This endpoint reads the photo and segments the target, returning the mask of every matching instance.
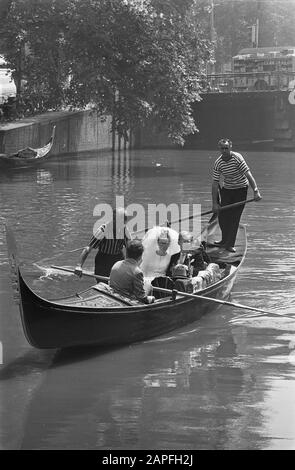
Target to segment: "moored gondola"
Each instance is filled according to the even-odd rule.
[[[50,152],[54,142],[55,132],[56,126],[54,126],[52,131],[52,135],[46,145],[40,148],[31,148],[29,147],[22,149],[15,153],[10,155],[0,154],[0,167],[3,169],[19,169],[28,168],[36,165],[44,161],[48,156]]]
[[[164,334],[198,320],[202,316],[218,308],[218,304],[208,298],[224,300],[228,298],[239,270],[244,260],[247,246],[245,226],[240,225],[236,247],[238,252],[231,254],[209,244],[215,237],[218,230],[218,225],[216,221],[209,225],[208,249],[211,257],[216,263],[226,264],[223,278],[198,291],[196,296],[185,297],[180,293],[159,299],[153,304],[143,304],[118,295],[104,284],[99,283],[83,291],[67,297],[53,301],[42,298],[32,291],[23,278],[17,261],[15,241],[8,228],[7,233],[7,241],[10,263],[14,277],[16,294],[21,314],[23,329],[29,343],[36,348],[61,348],[92,345],[103,346],[114,346],[142,341]]]

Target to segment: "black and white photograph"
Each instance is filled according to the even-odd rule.
[[[280,451],[295,449],[295,0],[0,0],[0,451],[91,451],[95,465],[134,467],[167,465],[188,468],[201,464],[201,451]]]

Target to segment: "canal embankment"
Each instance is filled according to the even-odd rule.
[[[204,93],[201,100],[193,104],[193,115],[199,131],[186,137],[184,148],[191,149],[215,149],[219,139],[223,137],[230,137],[234,143],[235,148],[252,150],[291,151],[295,149],[295,105],[289,101],[289,91],[266,91],[262,92],[220,93]],[[47,113],[0,125],[0,153],[10,154],[28,146],[35,148],[43,146],[50,137],[53,126],[56,125],[56,136],[51,155],[69,154],[123,148],[124,145],[117,136],[112,133],[111,117],[107,116],[103,120],[95,111],[85,110],[73,112],[64,111]],[[155,121],[151,120],[142,125],[137,127],[128,143],[128,147],[138,149],[151,148],[177,148],[167,136],[167,130],[156,125]]]
[[[291,151],[295,149],[295,106],[289,99],[290,91],[263,91],[259,92],[222,92],[201,94],[201,100],[192,104],[193,116],[199,131],[186,137],[184,147],[190,149],[215,149],[219,138],[228,137],[234,142],[235,148],[253,150]],[[171,145],[164,131],[156,127],[154,122],[150,121],[143,127],[137,130],[135,137],[136,148],[167,148]]]
[[[111,127],[111,118],[107,117],[103,120],[99,117],[97,113],[89,110],[84,111],[72,112],[65,111],[51,112],[25,118],[13,122],[3,123],[0,127],[0,153],[10,154],[28,146],[35,148],[41,147],[47,142],[51,135],[53,126],[56,125],[56,131],[54,143],[51,153],[52,155],[69,154],[101,150],[110,150],[114,143],[112,138]]]

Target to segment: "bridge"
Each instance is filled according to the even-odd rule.
[[[202,93],[210,93],[223,92],[230,93],[239,92],[284,91],[292,91],[295,87],[295,71],[276,71],[268,72],[264,71],[262,72],[238,72],[240,73],[233,72],[208,74],[201,80]]]

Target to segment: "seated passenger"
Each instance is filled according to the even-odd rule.
[[[173,280],[178,279],[187,279],[191,277],[189,268],[186,264],[182,264],[181,263],[174,265],[172,268],[172,278]]]
[[[177,264],[172,267],[172,278],[174,282],[174,287],[176,290],[191,293],[193,292],[192,284],[191,279],[191,274],[190,267],[185,264]]]
[[[169,265],[172,256],[180,251],[180,248],[178,244],[178,233],[173,229],[166,227],[165,228],[157,226],[149,230],[145,235],[142,241],[144,247],[144,251],[141,264],[140,266],[143,272],[147,289],[149,289],[152,279],[156,277],[166,275],[166,271]]]
[[[179,264],[183,264],[188,266],[192,276],[196,276],[200,270],[204,270],[211,261],[209,256],[206,252],[203,243],[199,244],[198,240],[196,240],[191,232],[183,231],[179,234],[178,242],[180,247],[180,252],[172,256],[168,267],[166,272],[167,276],[173,276],[173,267]]]
[[[115,263],[111,270],[109,283],[110,287],[119,293],[141,301],[145,303],[153,303],[155,299],[153,296],[147,296],[144,287],[143,273],[139,266],[142,259],[144,248],[140,240],[132,240],[127,243],[126,252],[126,259]]]

